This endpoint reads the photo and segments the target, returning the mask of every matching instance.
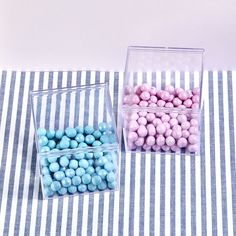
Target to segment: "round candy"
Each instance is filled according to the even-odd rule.
[[[81,179],[83,180],[81,181],[85,184],[89,184],[91,181],[91,175],[87,174],[84,174]]]
[[[76,186],[80,184],[81,183],[81,179],[80,176],[74,176],[72,179],[72,184]]]
[[[90,192],[94,192],[97,188],[97,186],[91,183],[87,185],[87,187]]]
[[[80,160],[84,158],[85,158],[85,153],[76,153],[78,154],[74,154],[74,158],[78,160]]]
[[[175,90],[173,86],[172,85],[168,85],[165,87],[165,91],[169,92],[169,94],[174,94]]]
[[[115,189],[116,185],[116,181],[112,181],[114,182],[108,182],[108,188],[111,189]]]
[[[49,171],[48,166],[47,168],[46,166],[42,168],[42,171],[41,171],[43,175],[51,174],[50,173],[50,169]]]
[[[92,146],[95,147],[102,145],[103,144],[99,141],[97,140],[93,142]]]
[[[132,120],[129,122],[128,129],[131,131],[136,131],[139,127],[139,125],[136,120]]]
[[[55,134],[55,136],[57,139],[61,139],[63,137],[64,133],[64,131],[62,130],[57,130]]]
[[[92,134],[94,132],[94,128],[92,126],[88,125],[86,127],[85,125],[84,132],[84,133],[88,135],[88,134]]]
[[[78,147],[78,145],[77,141],[73,140],[71,140],[70,143],[70,148],[74,149]]]
[[[178,98],[177,97],[173,99],[173,104],[176,108],[177,107],[182,104],[182,101]]]
[[[84,168],[79,167],[78,169],[77,167],[76,174],[76,175],[81,177],[81,176],[85,174],[85,172],[86,172]]]
[[[97,187],[100,191],[101,189],[101,191],[106,189],[107,187],[107,183],[104,181],[102,181]]]
[[[92,177],[92,182],[95,186],[100,184],[102,182],[102,178],[98,175],[96,175]]]
[[[172,135],[175,139],[179,139],[182,135],[182,131],[180,130],[174,130],[172,131]]]
[[[162,100],[158,100],[157,105],[159,107],[164,107],[166,103],[166,102]]]
[[[54,173],[54,178],[59,181],[60,181],[65,177],[65,173],[62,171],[58,171]]]
[[[194,126],[191,126],[189,129],[190,134],[198,134],[198,127]]]
[[[139,147],[141,147],[144,143],[144,138],[143,137],[139,137],[135,142],[135,145]]]
[[[79,142],[79,147],[84,148],[88,146],[85,142],[81,142],[80,144]]]
[[[186,130],[190,128],[190,122],[186,121],[184,122],[182,122],[181,126],[182,130]]]
[[[139,116],[136,112],[134,112],[130,115],[129,119],[130,117],[130,120],[136,120],[140,117]]]
[[[62,179],[61,182],[62,186],[67,188],[67,187],[71,186],[71,178],[67,177],[66,177]]]
[[[54,131],[56,130],[50,129],[48,130],[46,135],[48,139],[53,139],[55,135],[56,132]]]
[[[169,122],[170,118],[170,116],[166,114],[164,114],[161,118],[162,122]]]
[[[69,158],[68,160],[67,156],[62,156],[59,161],[60,165],[63,167],[67,167],[69,164]]]
[[[194,144],[198,143],[198,136],[196,135],[191,134],[188,138],[188,140],[190,144]]]
[[[186,115],[180,114],[182,115],[179,115],[177,116],[177,120],[181,123],[188,121],[187,120],[187,119]]]
[[[156,129],[154,125],[153,124],[149,124],[147,125],[148,135],[153,136],[156,134]]]
[[[54,162],[55,163],[51,163],[49,166],[50,171],[53,172],[57,172],[58,171],[60,167],[58,163]]]
[[[152,136],[148,136],[146,140],[146,144],[149,146],[153,146],[155,143],[155,138]]]
[[[101,169],[97,171],[98,175],[103,179],[105,179],[108,172],[104,169]]]
[[[52,188],[46,187],[44,189],[44,193],[46,197],[51,197],[55,194],[54,193],[51,189]]]
[[[37,131],[37,135],[40,136],[45,136],[47,132],[46,129],[42,128],[38,128]]]
[[[187,142],[188,143],[186,138],[180,137],[182,138],[179,138],[178,142],[177,140],[177,146],[180,148],[184,148],[187,146]]]
[[[91,167],[94,163],[94,160],[90,159],[89,158],[88,162]],[[88,166],[88,168],[89,168],[89,167]]]
[[[104,168],[106,170],[109,172],[115,169],[114,164],[110,162],[106,162],[108,163],[105,163]]]
[[[100,140],[103,144],[108,143],[110,142],[109,137],[108,135],[102,135],[100,138]]]
[[[165,104],[166,109],[167,108],[173,108],[174,106],[172,102],[168,102]],[[167,100],[169,101],[171,99]],[[169,95],[172,96],[174,95]]]
[[[84,184],[80,184],[78,187],[78,191],[82,193],[86,191],[87,190],[87,186]]]
[[[77,133],[79,133],[83,134],[84,132],[84,128],[81,126],[77,126],[75,129]]]
[[[49,140],[48,145],[49,148],[52,149],[56,147],[56,142],[53,140]]]
[[[83,159],[79,161],[79,166],[85,169],[87,169],[89,165],[88,161],[84,159]]]
[[[47,145],[48,143],[48,138],[45,136],[40,136],[39,141],[38,141],[40,146],[42,147]]]
[[[159,95],[160,97],[163,101],[167,101],[168,100],[170,95],[168,91],[160,91]]]
[[[84,142],[85,139],[83,134],[80,133],[76,135],[75,140],[79,143]]]
[[[98,159],[99,158],[103,156],[103,152],[94,152],[94,158]]]
[[[165,143],[165,137],[162,135],[158,135],[157,139],[156,140],[156,144],[159,146],[163,146]]]
[[[44,157],[44,156],[40,158],[40,162],[41,166],[48,166],[49,164],[48,159],[47,161],[47,157]]]
[[[108,182],[114,182],[116,178],[115,174],[112,172],[111,172],[107,174],[106,178]]]
[[[101,137],[102,133],[98,130],[97,130],[93,132],[93,135],[95,139],[99,139]]]
[[[67,188],[67,189],[70,194],[74,194],[77,190],[77,187],[72,185]]]
[[[53,181],[50,186],[52,191],[56,192],[56,191],[60,190],[61,186],[61,183],[58,181]]]
[[[43,184],[46,186],[50,186],[53,181],[52,178],[50,174],[46,174],[43,178]]]
[[[128,140],[132,142],[136,141],[138,138],[138,136],[136,132],[129,132],[128,135]]]
[[[99,126],[99,130],[102,132],[105,132],[108,128],[108,127],[107,123],[103,122],[101,122],[100,124],[99,122],[98,128]]]
[[[166,128],[164,124],[159,124],[158,126],[157,124],[156,130],[158,134],[164,134],[166,130]]]
[[[69,127],[67,127],[65,131],[65,134],[70,138],[74,138],[75,137],[77,133],[76,129]]]
[[[43,152],[41,153],[46,152],[50,151],[50,148],[48,146],[43,146],[42,148],[41,146],[40,152]]]
[[[145,126],[144,125],[140,125],[137,131],[137,132],[139,136],[139,137],[143,137],[147,136],[148,132]]]
[[[69,148],[70,144],[70,142],[64,139],[60,141],[60,147],[61,149],[65,149]]]
[[[58,189],[58,194],[61,195],[65,195],[67,192],[67,188],[63,187],[59,190]]]
[[[144,127],[147,123],[147,119],[145,117],[141,117],[139,118],[138,119],[138,124],[140,125],[144,125]],[[138,128],[139,128],[139,127],[138,126]]]
[[[150,93],[146,91],[144,91],[140,94],[140,98],[145,101],[149,100],[150,98]]]
[[[75,170],[73,169],[66,169],[65,173],[67,177],[68,177],[72,178],[75,174]]]
[[[183,130],[182,133],[182,137],[187,138],[188,138],[190,134],[188,130]]]
[[[191,144],[187,146],[187,150],[192,153],[193,152],[197,152],[198,150],[198,145],[194,144]]]
[[[90,145],[91,144],[95,141],[95,139],[93,135],[87,135],[85,138],[85,142]]]
[[[48,158],[48,162],[51,163],[58,161],[57,160],[57,156],[51,156],[49,157]]]
[[[165,141],[166,141],[166,145],[169,146],[173,146],[175,144],[175,140],[172,136],[168,136]]]
[[[86,160],[87,159],[92,159],[94,155],[93,152],[88,152],[90,153],[85,153]]]
[[[91,175],[95,172],[94,168],[91,166],[90,166],[86,169],[86,173],[90,174]]]
[[[70,160],[69,167],[72,169],[77,169],[79,165],[78,161],[76,160]]]
[[[184,91],[180,92],[178,95],[179,99],[182,99],[180,100],[185,101],[188,97],[188,93]]]

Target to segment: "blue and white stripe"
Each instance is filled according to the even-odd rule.
[[[236,122],[236,71],[205,71],[203,92],[204,100],[202,119],[201,153],[200,157],[190,156],[143,154],[131,154],[122,152],[120,166],[120,188],[118,192],[105,193],[50,200],[41,200],[42,196],[38,174],[39,170],[36,164],[36,148],[34,142],[34,131],[29,99],[29,91],[34,90],[75,86],[108,81],[115,114],[118,115],[118,105],[121,99],[119,95],[123,84],[123,72],[76,71],[64,72],[23,72],[0,71],[0,202],[0,235],[188,235],[236,235],[236,163],[235,158]],[[89,118],[91,122],[105,118],[102,102],[86,100],[85,96],[76,97],[72,95],[64,98],[68,106],[75,101],[80,105],[80,110],[70,111],[74,119],[70,120],[70,124],[79,119],[82,124],[87,116],[80,116],[87,107],[94,115]],[[189,74],[176,73],[176,82],[171,80],[172,76],[168,73],[154,73],[146,75],[144,79],[138,75],[134,77],[135,83],[141,83],[143,79],[150,83],[163,80],[180,86],[180,77],[185,77],[184,84],[187,89],[190,85]],[[65,106],[58,109],[48,106],[43,99],[38,105],[38,112],[43,105],[48,111],[45,117],[41,117],[42,126],[48,120],[54,121],[55,116],[65,113]],[[194,83],[198,84],[198,74],[194,74]],[[121,117],[117,116],[118,122]]]

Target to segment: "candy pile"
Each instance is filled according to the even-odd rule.
[[[134,105],[138,108],[143,107],[157,107],[157,112],[149,112],[145,110],[127,112],[125,115],[125,127],[127,131],[127,136],[126,138],[129,149],[134,150],[139,149],[148,151],[149,150],[158,151],[160,150],[165,151],[180,152],[181,150],[193,153],[198,151],[199,142],[198,125],[198,114],[192,111],[198,111],[199,107],[199,97],[200,93],[199,88],[195,88],[192,90],[185,91],[179,87],[175,89],[172,85],[166,86],[165,90],[158,90],[154,87],[151,87],[147,84],[143,84],[134,88],[134,95],[129,87],[125,89],[124,105]],[[194,110],[188,112],[184,111],[168,110],[164,112],[162,110],[158,110],[158,107],[173,108],[190,108]]]
[[[93,192],[97,190],[114,189],[116,186],[116,174],[117,152],[90,152],[88,153],[79,153],[71,155],[57,156],[41,156],[40,161],[43,185],[44,185],[44,193],[46,197],[51,197],[55,195],[75,194],[76,192],[83,193],[86,191]]]
[[[64,130],[58,130],[56,131],[52,129],[47,130],[43,128],[39,128],[37,131],[39,147],[40,147],[40,152],[57,151],[64,149],[74,149],[80,147],[85,147],[90,146],[95,147],[99,146],[103,144],[112,143],[116,143],[116,136],[114,132],[114,129],[111,123],[100,122],[96,131],[93,127],[88,125],[83,128],[82,126],[78,126],[74,128],[69,127]]]
[[[186,91],[181,88],[175,88],[171,85],[166,86],[164,90],[159,90],[154,87],[152,87],[145,83],[134,88],[134,94],[132,88],[126,86],[125,93],[123,103],[126,105],[138,105],[141,107],[163,107],[170,108],[174,107],[183,108],[191,108],[197,110],[199,109],[199,102],[200,88],[195,88],[192,90],[186,90]]]

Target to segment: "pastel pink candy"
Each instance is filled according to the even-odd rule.
[[[166,130],[166,128],[164,124],[158,124],[156,128],[157,133],[160,134],[164,134]]]
[[[146,118],[148,122],[152,122],[155,118],[155,114],[153,113],[148,113],[146,116]]]
[[[151,95],[156,95],[157,93],[157,89],[155,87],[151,87],[150,91],[149,91]]]
[[[161,117],[166,113],[163,112],[156,112],[156,117]]]
[[[175,140],[172,136],[168,136],[166,139],[166,145],[169,146],[169,147],[174,145],[175,144]]]
[[[199,95],[200,93],[200,89],[201,88],[197,87],[193,89],[192,92],[194,95]]]
[[[140,87],[141,91],[148,91],[146,92],[150,91],[150,86],[146,83],[142,84]]]
[[[131,95],[126,95],[124,98],[123,103],[129,105],[133,104],[132,103],[132,99]]]
[[[183,109],[187,108],[186,107],[185,105],[179,105],[178,108]]]
[[[144,144],[143,147],[143,149],[147,151],[151,150],[151,146],[149,146],[146,144]]]
[[[166,114],[164,114],[161,118],[162,121],[164,122],[168,122],[170,120],[170,116]]]
[[[143,91],[140,95],[140,97],[141,99],[146,101],[150,99],[150,93],[146,91]]]
[[[161,148],[162,150],[167,152],[168,151],[170,150],[170,147],[166,145],[163,145]]]
[[[166,137],[167,137],[172,135],[172,131],[173,130],[170,129],[166,130],[166,131],[164,135]]]
[[[136,132],[129,132],[128,135],[128,141],[133,142],[137,140],[138,138],[138,136]]]
[[[132,142],[128,142],[128,146],[130,150],[132,150],[136,149],[136,145]]]
[[[140,136],[138,137],[143,137],[147,136],[148,131],[147,130],[145,126],[144,125],[140,125],[137,131],[138,135]]]
[[[186,93],[187,93],[189,98],[191,98],[193,95],[192,90],[187,90]]]
[[[186,115],[183,115],[181,114],[177,116],[177,120],[181,123],[188,121],[187,120],[187,119]]]
[[[166,108],[170,108],[174,107],[173,103],[169,102],[168,101],[165,105]]]
[[[174,130],[181,131],[182,129],[180,125],[174,125],[172,128],[173,132]]]
[[[182,137],[187,138],[188,138],[190,134],[188,130],[183,130],[182,133]]]
[[[151,103],[150,102],[149,107],[157,107],[157,104],[155,103]]]
[[[165,87],[165,91],[169,92],[169,94],[174,94],[175,92],[175,90],[173,86],[172,85],[168,85]]]
[[[186,121],[184,122],[182,122],[181,126],[182,130],[186,130],[190,128],[190,122]]]
[[[139,102],[139,106],[143,107],[147,107],[148,106],[148,102],[147,101],[143,101],[143,100]]]
[[[178,114],[179,113],[173,112],[171,114],[170,112],[170,117],[173,118],[177,118]]]
[[[162,107],[164,107],[166,103],[166,102],[162,100],[158,100],[157,102],[157,106]]]
[[[147,126],[148,134],[152,136],[154,136],[156,134],[156,130],[154,125],[152,124],[148,124]]]
[[[185,148],[187,146],[187,142],[188,143],[186,138],[182,137],[178,139],[177,144],[179,148]]]
[[[144,143],[144,138],[142,137],[137,137],[139,138],[135,141],[135,145],[139,147],[143,145]]]
[[[197,103],[193,103],[191,107],[192,109],[197,111],[199,108],[199,104]]]
[[[167,122],[163,122],[163,126],[164,124],[166,128],[166,130],[170,129],[170,124]]]
[[[149,146],[153,146],[155,143],[155,138],[152,136],[148,136],[146,140],[146,144]]]
[[[134,92],[138,95],[140,95],[142,92],[141,88],[139,87],[141,86],[137,86],[134,88]]]
[[[147,121],[145,117],[139,117],[138,119],[138,123],[141,125],[146,125],[147,123]]]
[[[198,145],[196,144],[191,144],[187,146],[187,150],[190,152],[197,152],[198,150]]]
[[[153,103],[157,103],[157,99],[158,101],[157,97],[152,95],[153,96],[151,96],[149,101]]]
[[[198,127],[194,126],[191,126],[189,129],[190,134],[198,134]]]
[[[188,99],[184,101],[183,105],[184,105],[188,108],[190,108],[192,105],[192,100],[190,99]]]
[[[136,122],[138,121],[132,120],[129,122],[129,130],[131,131],[135,131],[139,128],[139,124]]]
[[[182,132],[179,130],[173,130],[172,132],[172,136],[176,139],[178,139],[182,136]]]
[[[139,104],[140,100],[139,96],[138,96],[135,94],[130,96],[133,96],[131,98],[132,104]]]
[[[176,145],[174,145],[170,147],[172,151],[178,153],[176,152],[180,152],[180,148]]]
[[[182,101],[186,101],[184,100],[188,99],[188,95],[187,92],[183,91],[179,93],[178,94],[179,99],[181,99]]]
[[[175,92],[177,95],[182,92],[185,91],[181,88],[177,88],[176,87]]]
[[[124,92],[125,95],[131,94],[132,93],[132,89],[134,89],[130,86],[126,86]]]
[[[169,94],[170,96],[169,92],[165,91],[161,91],[159,95],[162,100],[167,101],[169,98]]]
[[[177,97],[173,99],[173,104],[176,108],[177,107],[182,104],[182,101],[178,98]]]
[[[178,120],[175,118],[171,118],[169,122],[170,126],[172,127],[178,124]]]
[[[173,98],[174,100],[174,95],[170,94],[169,97],[170,98],[166,101],[171,102],[172,102]]]
[[[136,113],[132,113],[130,116],[130,120],[137,120],[139,117],[140,116]]]
[[[159,124],[162,124],[162,122],[160,118],[155,118],[152,122],[155,127]]]
[[[165,137],[162,135],[158,135],[158,137],[156,139],[156,144],[159,146],[163,146],[165,143]]]
[[[198,120],[196,119],[191,119],[190,122],[191,126],[198,126]]]
[[[194,144],[198,143],[198,136],[196,135],[191,134],[188,138],[188,140],[190,144]]]
[[[153,145],[152,148],[154,151],[158,151],[162,148],[161,147],[157,145]]]
[[[141,117],[146,117],[147,113],[146,111],[142,111],[137,114]]]

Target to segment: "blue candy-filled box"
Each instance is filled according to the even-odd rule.
[[[49,198],[77,194],[94,193],[102,191],[118,190],[118,177],[119,149],[115,122],[110,95],[107,83],[86,86],[36,91],[31,91],[31,104],[34,121],[35,131],[35,138],[37,150],[37,160],[39,165],[42,190],[44,198]]]

